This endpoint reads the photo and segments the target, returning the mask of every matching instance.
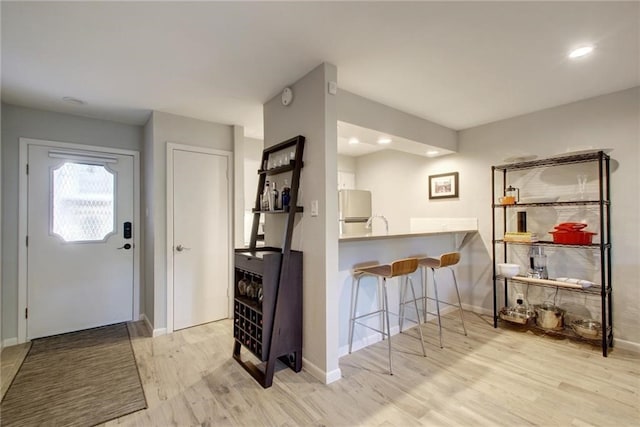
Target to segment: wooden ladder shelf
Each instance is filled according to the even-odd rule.
[[[276,364],[278,359],[297,373],[302,369],[302,252],[290,249],[296,214],[304,210],[297,204],[305,137],[298,136],[268,148],[263,151],[258,187],[253,212],[253,221],[249,248],[235,249],[234,322],[234,359],[266,389],[272,385]],[[260,201],[268,177],[286,173],[291,173],[290,201],[289,206],[279,210],[264,210]],[[282,247],[258,247],[258,231],[261,214],[285,216],[285,224]],[[290,161],[270,169],[270,158],[278,153],[296,153],[292,156],[283,156]],[[258,365],[240,356],[243,346],[262,362]]]

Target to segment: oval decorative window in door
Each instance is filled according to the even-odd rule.
[[[103,241],[111,234],[115,232],[115,196],[114,192],[115,175],[103,165],[66,162],[52,172],[52,191],[51,232],[67,242],[80,242]]]

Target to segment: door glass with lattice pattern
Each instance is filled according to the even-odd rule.
[[[80,242],[103,241],[111,234],[115,232],[115,184],[115,174],[102,165],[65,162],[59,168],[52,170],[52,203],[51,232],[59,236],[67,242]]]

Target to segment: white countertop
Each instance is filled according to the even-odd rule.
[[[367,240],[388,239],[405,238],[425,236],[458,233],[465,233],[476,232],[477,228],[473,229],[458,229],[434,231],[415,231],[393,232],[388,233],[375,231],[370,233],[362,234],[341,235],[339,238],[339,242],[363,241]]]

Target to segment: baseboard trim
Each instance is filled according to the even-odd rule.
[[[148,330],[153,338],[167,334],[167,328],[154,328],[147,316],[144,313],[140,315],[141,320],[143,320]]]
[[[614,348],[618,348],[629,351],[637,353],[640,353],[640,343],[614,338]]]
[[[11,337],[13,338],[8,338],[2,341],[2,348],[4,348],[16,345],[18,344],[18,340],[17,337]]]
[[[475,313],[475,314],[492,316],[493,314],[493,310],[491,309],[486,308],[463,303],[462,305],[464,310],[467,311]]]
[[[307,359],[303,357],[303,370],[307,372],[315,378],[324,384],[329,384],[338,380],[342,378],[341,370],[339,368],[329,372],[327,372],[321,369]]]
[[[152,336],[153,338],[165,335],[167,335],[167,328],[155,328],[157,329],[153,329]]]

